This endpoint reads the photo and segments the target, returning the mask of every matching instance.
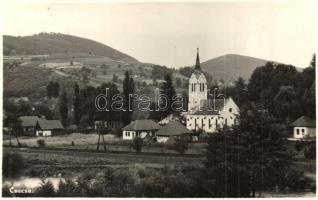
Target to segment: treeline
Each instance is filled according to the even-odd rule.
[[[295,67],[290,65],[276,64],[269,62],[265,66],[259,67],[254,71],[248,85],[249,100],[261,103],[276,117],[280,119],[284,119],[288,120],[297,118],[303,115],[311,117],[315,117],[315,54],[310,63],[309,67],[305,68],[302,72],[298,72]]]
[[[303,115],[315,118],[315,54],[310,63],[309,67],[305,68],[301,73],[292,65],[276,64],[271,62],[266,63],[266,64],[255,69],[248,83],[247,83],[241,78],[238,79],[233,86],[224,88],[222,92],[227,96],[231,96],[240,107],[244,106],[250,102],[257,104],[259,109],[268,112],[276,118],[284,122],[288,123]]]

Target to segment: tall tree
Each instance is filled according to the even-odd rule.
[[[56,98],[60,95],[59,94],[60,87],[58,82],[55,82],[53,87],[54,89],[53,88],[53,92],[52,96],[55,98]]]
[[[123,112],[122,118],[123,122],[125,125],[130,123],[132,115],[132,111],[129,110],[130,107],[132,110],[132,103],[133,103],[131,98],[130,97],[134,92],[135,88],[134,83],[134,81],[132,77],[130,77],[130,75],[128,71],[125,72],[125,77],[123,83],[123,87],[124,105],[124,110],[127,110]]]
[[[65,92],[64,90],[60,97],[59,104],[59,110],[61,118],[61,121],[64,127],[67,128],[68,122],[68,102],[66,90]]]
[[[48,99],[49,98],[51,98],[53,94],[53,83],[51,80],[47,86],[46,87],[46,91]]]
[[[175,90],[173,86],[172,80],[169,74],[166,74],[165,79],[164,77],[164,82],[162,83],[161,90],[161,94],[166,96],[167,100],[167,102],[161,102],[162,105],[167,104],[166,105],[166,110],[163,110],[162,113],[162,117],[164,117],[168,116],[168,115],[173,113],[172,102],[173,104],[173,98],[176,94]],[[160,106],[162,107],[164,106]]]
[[[75,84],[74,89],[73,105],[74,115],[74,121],[77,126],[79,126],[79,124],[81,117],[80,99],[80,92],[79,85],[77,84]]]
[[[271,117],[266,113],[258,110],[254,105],[248,105],[248,107],[241,112],[240,121],[240,125],[235,127],[232,130],[225,128],[219,132],[221,133],[211,135],[208,142],[207,153],[205,164],[206,170],[207,183],[213,183],[213,191],[215,195],[220,197],[229,196],[235,197],[250,196],[255,197],[257,191],[261,191],[281,185],[284,176],[288,170],[290,156],[287,152],[286,144],[281,125],[279,125],[275,119]]]

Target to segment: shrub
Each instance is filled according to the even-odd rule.
[[[295,149],[298,153],[299,152],[303,149],[303,146],[301,142],[299,141],[297,141],[295,145]]]
[[[24,158],[19,154],[14,152],[13,153],[5,152],[3,156],[3,176],[6,177],[14,177],[20,174],[20,173],[25,167],[26,166]]]
[[[142,149],[143,145],[143,140],[139,137],[134,137],[132,144],[133,149],[137,152],[140,153]]]
[[[52,197],[56,196],[56,193],[53,185],[50,181],[44,182],[46,181],[42,181],[42,183],[40,187],[35,191],[35,196],[40,197]]]
[[[115,136],[119,138],[122,137],[122,129],[118,128],[116,128],[113,133],[114,133]]]
[[[316,144],[315,142],[311,142],[309,143],[308,143],[306,147],[304,149],[304,154],[305,158],[310,159],[315,159],[316,155]]]
[[[174,141],[172,149],[173,147],[173,149],[181,154],[185,153],[185,152],[188,148],[188,142],[186,138],[181,137],[179,138],[175,138]]]
[[[38,139],[37,141],[38,147],[42,148],[46,146],[45,140],[41,139]]]

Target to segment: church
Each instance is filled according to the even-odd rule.
[[[195,131],[202,130],[208,133],[212,133],[217,131],[217,129],[226,126],[230,127],[237,123],[237,117],[239,114],[239,109],[238,107],[231,97],[219,96],[215,97],[208,95],[208,91],[207,80],[204,74],[201,69],[198,48],[194,72],[191,74],[189,81],[189,88],[188,111],[185,115],[186,121],[186,125],[187,129]]]

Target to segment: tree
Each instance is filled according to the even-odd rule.
[[[176,79],[176,85],[179,87],[181,87],[181,80],[178,76]]]
[[[113,75],[112,81],[114,82],[118,82],[118,76],[114,74]]]
[[[64,127],[66,128],[68,124],[68,104],[67,106],[68,102],[66,90],[65,92],[64,90],[60,97],[59,104],[59,110],[61,118],[61,121]]]
[[[164,105],[160,107],[165,107],[166,105],[166,110],[163,110],[162,113],[162,117],[165,117],[172,113],[173,113],[172,102],[173,104],[173,98],[176,94],[176,92],[175,92],[171,78],[169,74],[166,74],[164,81],[161,87],[161,91],[160,93],[165,96],[166,96],[167,100],[167,102],[160,102]]]
[[[269,116],[267,113],[261,112],[253,105],[250,105],[241,112],[240,121],[240,125],[236,126],[231,129],[226,128],[221,129],[219,133],[211,135],[208,141],[207,154],[205,164],[207,181],[213,183],[212,188],[214,188],[213,193],[217,196],[226,196],[237,197],[250,196],[255,197],[257,189],[261,191],[267,188],[275,187],[275,185],[282,185],[282,178],[288,169],[290,162],[290,156],[287,152],[286,145],[281,128],[275,119]]]
[[[47,97],[50,98],[53,96],[53,89],[54,85],[52,81],[50,81],[48,85],[47,84],[46,89]]]
[[[132,142],[132,146],[134,150],[138,153],[140,153],[142,149],[143,145],[143,139],[141,137],[137,136],[135,137],[134,138]]]
[[[123,83],[123,87],[124,105],[124,109],[125,111],[123,113],[123,123],[126,125],[130,123],[131,122],[132,112],[132,111],[128,110],[131,108],[132,110],[132,104],[133,102],[130,96],[134,94],[134,89],[135,91],[134,85],[134,81],[132,77],[130,77],[130,75],[128,71],[125,72],[125,77]]]
[[[26,167],[26,164],[24,159],[20,154],[13,152],[4,152],[3,157],[3,164],[2,173],[4,177],[15,177],[19,175],[22,170]]]
[[[59,95],[59,91],[60,87],[58,82],[55,82],[54,84],[52,96],[55,98],[57,98]]]
[[[187,151],[189,142],[188,141],[187,139],[189,138],[180,137],[178,138],[174,138],[173,149],[181,154],[182,154],[186,153],[184,152]]]
[[[73,107],[74,111],[74,120],[76,125],[79,126],[79,124],[81,117],[80,99],[80,92],[79,85],[77,84],[75,84],[74,89]]]
[[[234,87],[228,88],[227,87],[226,94],[227,96],[231,96],[235,102],[240,108],[248,102],[248,95],[247,86],[244,79],[241,77],[239,77],[235,82],[235,83]]]
[[[45,116],[45,119],[50,120],[54,119],[53,118],[53,114],[51,110],[44,104],[38,104],[40,105],[36,105],[35,108],[34,114],[41,117],[41,116]]]
[[[35,195],[38,197],[55,197],[56,195],[56,193],[53,185],[52,182],[48,181],[45,182],[43,179],[41,186],[35,190]]]

